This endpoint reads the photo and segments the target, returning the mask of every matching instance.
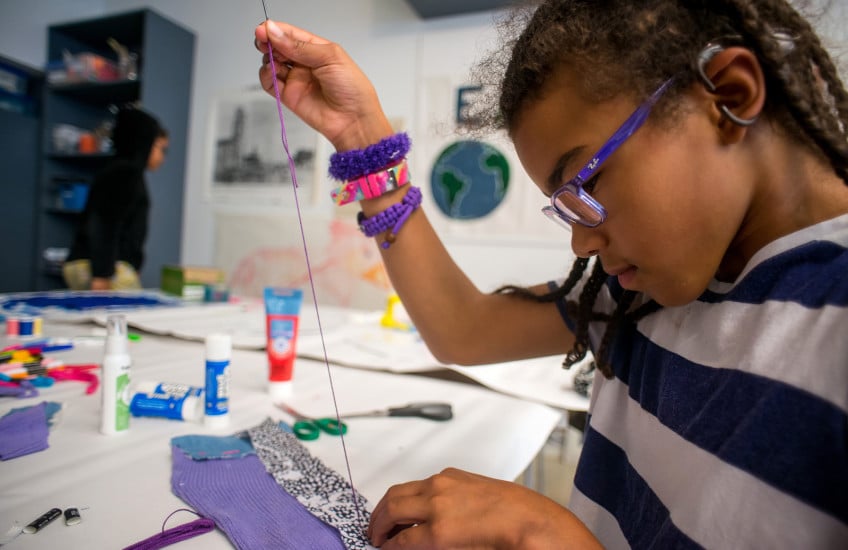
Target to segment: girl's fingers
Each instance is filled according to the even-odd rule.
[[[257,39],[261,42],[267,42],[270,34],[272,39],[278,39],[284,36],[288,36],[290,40],[297,42],[304,42],[318,44],[330,44],[331,42],[326,39],[299,28],[280,21],[274,21],[269,19],[259,24],[256,28],[255,34]]]
[[[414,496],[422,494],[424,488],[422,481],[412,481],[392,486],[389,488],[383,497],[373,509],[372,516],[375,514],[379,514],[391,499],[396,498]]]
[[[376,508],[372,514],[368,531],[368,535],[373,545],[379,547],[388,539],[395,536],[401,531],[419,524],[426,524],[429,516],[430,505],[427,498],[417,494],[410,496],[397,496],[389,498],[385,498],[381,501],[382,507]]]
[[[388,539],[381,543],[380,550],[408,550],[429,549],[437,547],[434,540],[429,524],[421,524],[419,525],[412,525],[402,529],[395,533]]]
[[[275,61],[281,58],[286,62],[307,67],[312,69],[326,65],[339,60],[340,50],[331,42],[293,26],[268,20],[255,29],[255,45],[262,53],[267,53],[269,40],[274,52]]]

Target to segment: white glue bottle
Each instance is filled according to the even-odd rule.
[[[113,435],[124,432],[129,428],[130,374],[131,360],[127,348],[128,335],[125,315],[116,314],[107,316],[107,334],[105,342],[105,353],[102,366],[102,380],[101,433],[109,435]]]
[[[212,333],[205,338],[206,351],[204,404],[204,424],[212,428],[223,428],[229,423],[229,391],[230,375],[231,335],[224,333]]]

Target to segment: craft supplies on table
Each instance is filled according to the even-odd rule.
[[[312,418],[306,416],[298,412],[291,407],[283,403],[276,403],[277,407],[293,417],[295,421],[292,426],[293,432],[297,438],[306,441],[311,441],[319,438],[322,432],[331,435],[342,435],[347,433],[348,428],[346,424],[330,417]]]
[[[222,435],[200,423],[163,421],[159,418],[133,417],[131,429],[119,438],[102,436],[98,431],[99,398],[87,394],[76,384],[56,384],[37,398],[23,400],[0,398],[0,414],[47,399],[65,404],[62,420],[50,429],[48,448],[1,463],[0,487],[0,531],[18,521],[22,527],[52,507],[86,506],[83,522],[70,528],[57,521],[34,535],[22,535],[14,541],[16,550],[47,548],[124,548],[157,532],[163,518],[186,504],[171,491],[170,439],[186,434]],[[560,420],[560,414],[549,407],[506,396],[478,386],[422,377],[332,366],[340,410],[351,412],[385,409],[401,404],[439,400],[452,404],[454,419],[445,423],[396,417],[357,421],[346,435],[355,487],[373,506],[394,483],[424,478],[452,466],[510,481],[521,475]],[[233,349],[229,407],[230,423],[227,434],[236,434],[260,425],[269,417],[276,422],[291,419],[275,407],[266,389],[267,357],[263,350]],[[134,378],[203,385],[203,342],[148,334],[139,342],[130,342]],[[300,358],[293,377],[299,391],[291,397],[290,406],[307,415],[334,410],[326,392],[326,369],[323,363]],[[346,471],[337,437],[323,437],[308,443],[309,451],[335,472]],[[183,545],[213,550],[233,547],[224,534],[217,529]],[[44,332],[57,337],[70,337],[88,331],[87,324],[47,322]],[[66,352],[72,362],[99,361],[104,350],[96,346],[79,346]],[[126,505],[125,495],[130,495],[144,507]]]
[[[203,388],[184,384],[163,382],[164,383],[144,381],[133,385],[133,395],[130,402],[130,412],[133,416],[142,417],[159,417],[173,420],[200,421],[204,420],[204,401]]]
[[[130,415],[129,410],[129,392],[131,359],[128,352],[126,318],[122,315],[118,314],[107,317],[107,332],[102,370],[101,417],[101,433],[108,435],[115,435],[129,430]]]
[[[206,357],[205,368],[204,419],[205,425],[215,428],[225,428],[229,422],[230,359],[232,349],[231,338],[229,334],[221,333],[212,333],[206,337],[205,344]]]
[[[171,295],[177,296],[185,300],[194,301],[204,301],[206,293],[206,285],[216,285],[224,282],[225,274],[222,270],[212,267],[196,266],[166,265],[162,267],[160,286],[161,290]]]
[[[42,335],[43,320],[40,316],[26,315],[16,315],[11,313],[6,315],[6,335],[9,337],[24,339],[39,337]]]
[[[420,418],[438,421],[446,421],[453,418],[453,412],[452,407],[449,403],[439,402],[420,402],[405,405],[385,408],[366,412],[348,413],[340,415],[343,420],[358,418],[389,417],[409,417]]]
[[[275,401],[286,400],[292,393],[292,380],[298,334],[300,312],[303,299],[303,293],[300,289],[267,287],[264,291],[264,297],[267,339],[266,344],[266,352],[268,357],[269,373],[269,392]]]

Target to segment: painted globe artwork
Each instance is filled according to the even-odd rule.
[[[431,172],[431,186],[434,200],[443,213],[452,219],[471,220],[486,216],[499,206],[505,197],[509,185],[510,173],[508,161],[502,153],[489,144],[474,140],[463,140],[452,143],[439,154]]]

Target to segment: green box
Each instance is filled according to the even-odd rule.
[[[167,293],[186,300],[203,301],[206,284],[219,284],[225,281],[225,275],[223,271],[217,268],[196,266],[166,265],[162,267],[160,289]]]

